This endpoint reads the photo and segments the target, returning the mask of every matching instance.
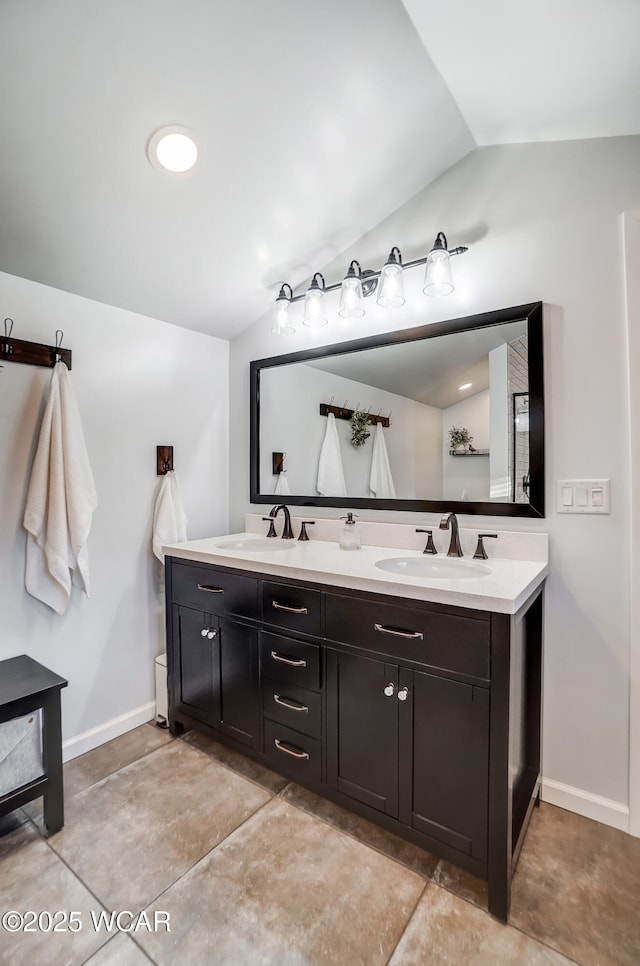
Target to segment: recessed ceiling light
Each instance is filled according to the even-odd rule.
[[[183,173],[193,168],[198,158],[198,149],[189,132],[186,128],[173,125],[161,128],[152,135],[147,146],[147,152],[149,160],[153,167],[161,171],[168,171],[174,173]]]
[[[466,383],[458,387],[459,392],[460,391],[465,390],[471,387],[473,383]]]

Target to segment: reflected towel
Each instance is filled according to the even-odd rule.
[[[389,462],[382,424],[377,422],[375,431],[369,487],[372,493],[376,498],[395,498],[396,495]]]
[[[317,483],[317,491],[324,496],[335,497],[346,496],[347,492],[342,463],[339,440],[333,412],[327,416],[327,427],[324,442],[320,453]]]
[[[286,475],[286,471],[282,470],[278,476],[278,477],[274,492],[276,494],[281,494],[286,495],[291,493]]]
[[[70,597],[72,581],[89,595],[89,571],[87,542],[91,526],[93,512],[97,504],[95,487],[82,430],[81,420],[65,362],[58,362],[54,367],[31,475],[23,524],[27,532],[25,585],[28,592],[60,614],[65,613]]]
[[[164,557],[162,549],[164,544],[183,542],[187,539],[186,529],[187,521],[182,502],[179,484],[175,471],[169,471],[164,475],[159,488],[154,509],[152,542],[154,555],[164,564]]]

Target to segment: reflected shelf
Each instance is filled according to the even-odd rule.
[[[466,450],[458,451],[450,449],[449,456],[462,457],[489,456],[489,449],[480,449]]]

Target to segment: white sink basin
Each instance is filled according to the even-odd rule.
[[[223,542],[217,545],[220,549],[251,552],[269,552],[287,550],[293,548],[296,542],[295,540],[284,540],[280,538],[273,538],[269,539],[265,538],[248,538]]]
[[[445,557],[421,556],[423,557],[401,557],[385,558],[376,562],[375,566],[380,569],[394,574],[432,579],[469,579],[482,577],[488,575],[492,572],[490,568],[474,561],[467,562]]]

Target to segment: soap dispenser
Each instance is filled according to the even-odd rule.
[[[339,518],[346,521],[340,532],[340,537],[339,544],[341,549],[350,550],[361,549],[361,539],[360,530],[354,518],[354,513],[348,512],[346,517]]]

